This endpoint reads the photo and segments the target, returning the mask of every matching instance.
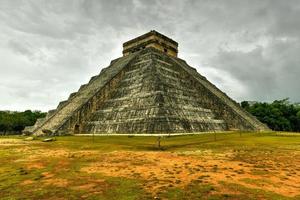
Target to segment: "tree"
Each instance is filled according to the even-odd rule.
[[[250,106],[248,102],[249,101],[242,101],[241,103],[241,107],[245,109],[248,109]]]
[[[278,100],[273,101],[275,102],[269,103],[260,103],[258,102],[252,105],[249,105],[249,103],[245,101],[241,103],[241,106],[253,115],[257,117],[260,121],[268,125],[271,129],[279,131],[300,131],[300,119],[299,117],[300,113],[300,108],[298,105],[290,103],[287,98],[286,99]]]
[[[38,118],[45,117],[47,113],[43,113],[39,111],[36,111],[32,112],[31,110],[27,110],[23,112],[20,112],[0,111],[0,133],[5,134],[20,134],[25,127],[28,126],[34,125],[34,124]]]

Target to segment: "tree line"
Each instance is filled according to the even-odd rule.
[[[271,103],[261,102],[257,102],[253,103],[245,101],[241,102],[241,106],[247,111],[253,115],[257,117],[257,119],[266,124],[273,130],[278,131],[287,131],[300,132],[300,104],[293,104],[288,101],[288,99],[284,99],[282,100],[275,100],[275,101]]]
[[[38,118],[45,117],[46,115],[47,114],[40,111],[35,111],[27,110],[23,112],[2,111],[0,111],[0,135],[20,134],[25,127],[26,126],[30,126],[34,125],[34,124]]]

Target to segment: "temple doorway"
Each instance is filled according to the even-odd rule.
[[[80,125],[78,124],[77,123],[74,127],[74,134],[76,134],[80,133]]]

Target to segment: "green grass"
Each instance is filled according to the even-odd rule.
[[[236,133],[217,133],[217,141],[214,141],[213,133],[211,133],[200,135],[195,135],[163,137],[161,141],[162,146],[162,150],[173,151],[200,149],[205,149],[209,148],[213,150],[223,150],[223,148],[228,148],[241,146],[253,147],[260,146],[265,144],[269,147],[279,147],[284,148],[286,147],[290,149],[294,145],[296,148],[300,141],[300,133],[294,133],[292,136],[281,133],[271,132],[262,133],[250,132],[244,132],[241,137]],[[124,136],[103,136],[89,137],[81,136],[77,137],[71,136],[62,136],[57,138],[57,142],[44,143],[40,144],[49,148],[59,148],[59,147],[79,150],[77,149],[86,150],[98,150],[106,152],[118,150],[145,151],[159,150],[156,146],[157,137],[140,137],[136,136],[132,137]],[[14,136],[8,137],[7,135],[5,138],[23,138],[25,137]],[[38,138],[38,140],[42,140],[44,138]]]
[[[49,143],[48,146],[50,149],[53,145],[55,148],[60,147],[66,147],[70,149],[93,150],[98,150],[106,152],[118,150],[141,151],[156,151],[160,150],[167,151],[189,151],[203,149],[209,149],[215,151],[222,151],[226,149],[232,149],[257,148],[261,149],[267,148],[294,149],[299,149],[300,139],[300,134],[292,137],[291,136],[277,135],[274,133],[249,133],[243,133],[242,137],[235,133],[221,133],[217,135],[217,141],[214,141],[214,137],[213,134],[183,136],[165,137],[161,140],[161,149],[157,149],[156,143],[157,137],[137,137],[117,136],[111,137],[105,136],[97,137],[96,136],[93,143],[92,137],[60,137],[56,143]]]
[[[24,137],[14,136],[0,137],[0,199],[119,199],[152,199],[156,196],[162,199],[296,199],[300,196],[289,197],[268,191],[258,189],[248,188],[243,185],[221,181],[219,187],[209,183],[192,182],[183,187],[171,186],[165,187],[155,195],[142,186],[148,181],[140,178],[113,177],[99,173],[88,173],[81,171],[82,168],[100,160],[103,154],[122,151],[139,152],[159,152],[174,153],[184,156],[188,152],[209,151],[213,153],[234,152],[234,156],[230,160],[251,164],[255,167],[251,174],[263,176],[272,174],[272,166],[267,162],[269,158],[275,160],[285,156],[289,158],[290,153],[300,152],[300,134],[289,134],[272,132],[262,133],[244,132],[241,137],[239,133],[218,133],[216,142],[213,134],[166,137],[161,139],[162,148],[156,146],[157,137],[100,136],[96,138],[67,136],[57,137],[57,141],[46,143],[40,141],[44,138],[38,138],[33,141],[23,141]],[[57,187],[55,183],[48,185],[44,183],[47,178],[42,175],[46,172],[50,172],[58,179],[68,180],[68,187]],[[43,152],[60,150],[62,149],[71,152],[65,157],[39,157],[39,153]],[[27,164],[36,160],[29,160],[33,156],[37,156],[37,161],[43,164],[42,168],[27,169]],[[243,182],[259,186],[263,184],[272,184],[265,180],[260,181],[244,178]],[[79,151],[96,151],[96,155],[80,157],[75,153]],[[77,189],[86,184],[95,184],[94,188],[84,189]],[[222,193],[221,187],[229,190],[234,193]],[[28,180],[32,180],[34,184],[21,184]],[[278,160],[285,167],[289,167],[286,162]],[[6,139],[15,139],[16,144],[10,142]],[[60,163],[67,161],[65,166]],[[99,183],[99,179],[104,182]]]
[[[281,200],[285,200],[292,199],[279,194],[277,194],[259,189],[254,189],[245,187],[241,185],[237,184],[222,182],[221,180],[221,184],[226,188],[232,191],[234,191],[239,193],[241,193],[235,196],[240,197],[237,199],[249,199],[253,200],[260,199]],[[298,199],[296,196],[295,199]]]

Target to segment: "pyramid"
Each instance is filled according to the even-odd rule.
[[[178,43],[171,39],[155,31],[151,31],[123,44],[123,56],[112,61],[108,67],[103,69],[99,75],[92,77],[88,83],[81,86],[77,92],[70,94],[68,100],[60,102],[55,110],[50,110],[45,118],[38,119],[34,126],[24,128],[26,132],[36,135],[53,134],[61,135],[65,134],[112,133],[125,133],[129,134],[148,133],[182,133],[193,132],[238,130],[257,131],[269,130],[267,126],[263,124],[244,110],[233,100],[211,83],[183,60],[177,57],[178,49]]]

